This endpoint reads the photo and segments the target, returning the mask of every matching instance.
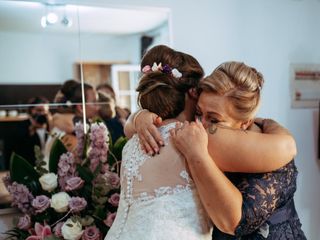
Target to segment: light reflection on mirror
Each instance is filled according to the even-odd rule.
[[[43,4],[43,2],[11,1],[0,1],[0,50],[1,54],[0,75],[0,170],[8,169],[8,164],[11,153],[17,146],[22,133],[21,129],[23,121],[28,120],[27,110],[30,105],[25,105],[31,97],[42,96],[48,98],[50,111],[54,112],[58,106],[53,103],[54,97],[64,82],[69,79],[83,80],[94,87],[108,82],[115,90],[116,105],[129,111],[135,111],[137,106],[135,89],[139,76],[139,64],[141,56],[146,49],[158,44],[171,44],[169,19],[170,15],[169,9],[146,9],[100,6],[80,6],[64,4]],[[49,18],[44,18],[50,13],[54,13],[58,17],[56,22]],[[45,133],[45,140],[49,134]],[[51,131],[48,127],[45,131]]]

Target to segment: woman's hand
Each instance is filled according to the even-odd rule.
[[[155,155],[153,154],[159,153],[160,147],[164,145],[164,143],[160,133],[157,128],[157,127],[161,125],[162,121],[161,117],[160,117],[156,114],[152,113],[148,111],[141,111],[134,119],[134,123],[135,129],[139,137],[141,147],[143,151],[150,155]]]
[[[272,134],[291,135],[289,131],[285,128],[280,125],[275,121],[271,119],[256,118],[254,121],[256,123],[260,126],[261,126],[263,133]]]
[[[170,130],[171,138],[173,143],[180,152],[184,155],[187,160],[192,159],[196,160],[200,156],[204,154],[208,154],[208,135],[206,131],[201,122],[200,123],[197,119],[196,122],[187,123],[189,122],[184,122],[184,124],[178,123],[175,129]]]

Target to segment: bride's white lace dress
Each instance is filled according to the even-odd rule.
[[[166,145],[161,149],[160,154],[153,157],[148,156],[141,151],[137,135],[133,136],[124,147],[121,171],[121,194],[119,206],[116,218],[105,239],[106,240],[144,240],[169,240],[173,239],[194,240],[207,240],[211,239],[211,224],[200,202],[199,197],[192,181],[187,171],[185,161],[181,155],[174,148],[169,140],[169,130],[175,126],[174,122],[159,128]]]

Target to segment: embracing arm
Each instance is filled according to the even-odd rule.
[[[230,181],[217,166],[210,156],[207,150],[208,139],[206,131],[200,122],[194,123],[191,124],[185,123],[183,129],[176,132],[172,131],[171,132],[172,141],[177,148],[185,157],[188,163],[191,174],[200,196],[201,201],[214,224],[217,227],[222,231],[231,234],[233,234],[241,218],[242,196],[240,192]]]
[[[219,128],[215,135],[209,134],[209,152],[219,168],[224,171],[235,172],[266,172],[278,169],[291,161],[296,154],[296,146],[295,141],[289,131],[273,120],[265,119],[256,119],[255,121],[261,126],[264,133],[256,133],[252,131],[243,132]],[[155,123],[158,119],[156,114],[146,111],[130,115],[124,129],[126,136],[130,138],[133,134],[138,133],[142,149],[151,155],[159,151],[163,141]]]
[[[246,174],[241,182],[234,186],[231,182],[216,165],[206,149],[208,141],[206,132],[200,123],[184,124],[182,130],[171,131],[172,140],[176,147],[185,157],[188,163],[191,174],[198,191],[201,200],[206,210],[214,224],[219,230],[228,234],[239,236],[245,235],[257,230],[270,216],[281,203],[280,198],[281,195],[295,179],[295,174],[292,174],[293,168],[293,163],[275,173],[257,174]],[[288,180],[283,184],[277,184],[284,178]]]
[[[164,143],[160,133],[157,128],[157,126],[160,126],[163,120],[155,114],[150,112],[144,109],[130,115],[124,127],[124,132],[127,138],[131,138],[136,132],[139,136],[140,142],[142,149],[150,155],[154,155],[154,154],[159,152],[160,148]]]
[[[124,132],[126,136],[126,137],[130,139],[136,132],[135,127],[133,121],[134,117],[136,113],[134,113],[130,115],[127,120],[124,126]]]
[[[201,154],[203,155],[194,157],[190,156],[188,162],[190,171],[200,196],[201,201],[214,224],[218,228],[222,231],[229,234],[233,234],[241,219],[242,212],[241,211],[242,202],[243,202],[241,193],[230,181],[217,166],[212,159],[209,154]]]
[[[262,120],[262,128],[265,133],[259,133],[251,131],[237,131],[228,129],[218,128],[214,134],[209,134],[209,143],[208,147],[210,155],[221,170],[231,172],[241,172],[256,173],[273,171],[282,167],[292,160],[296,153],[296,146],[295,141],[288,131],[273,120]]]

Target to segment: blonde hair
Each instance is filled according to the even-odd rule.
[[[263,85],[264,81],[262,74],[258,72],[255,68],[248,66],[241,62],[225,62],[219,66],[208,76],[201,80],[200,85],[200,91],[212,92],[219,95],[227,97],[231,104],[234,111],[230,114],[236,119],[242,121],[248,120],[254,116],[258,108],[260,101],[260,91]]]

